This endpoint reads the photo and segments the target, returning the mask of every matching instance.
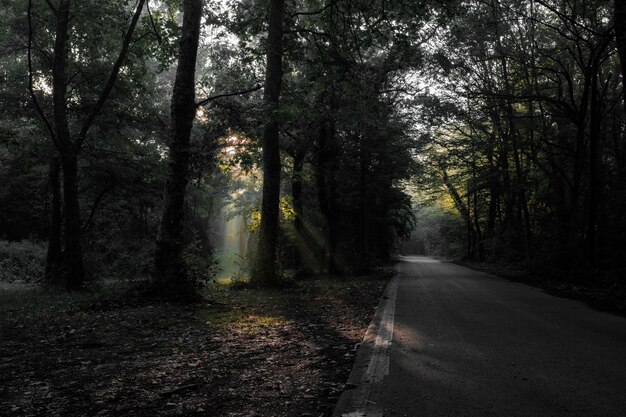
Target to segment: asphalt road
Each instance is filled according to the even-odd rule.
[[[342,395],[335,415],[352,417],[391,416],[429,417],[434,416],[603,416],[626,416],[626,318],[592,310],[581,302],[550,296],[535,288],[511,282],[449,263],[443,263],[424,257],[405,257],[399,266],[399,275],[379,307],[376,324],[370,327],[370,340],[363,344],[350,380],[354,387]]]

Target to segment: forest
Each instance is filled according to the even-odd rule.
[[[625,254],[626,214],[626,3],[618,0],[109,0],[4,0],[0,12],[0,304],[3,352],[0,403],[16,415],[155,415],[159,409],[178,415],[329,415],[347,377],[359,342],[396,261],[403,256],[417,254],[462,264],[600,304],[613,311],[626,311]],[[239,360],[254,368],[253,353],[267,357],[269,339],[278,338],[295,363],[303,359],[299,345],[319,336],[329,344],[309,354],[315,382],[293,382],[294,401],[275,409],[282,372],[268,365],[267,392],[221,371],[216,362],[235,369]],[[125,349],[147,357],[131,379],[113,379]],[[200,362],[197,374],[160,370],[151,365],[172,352],[186,352],[195,358],[168,359],[169,370]],[[181,396],[227,381],[193,405],[182,405]],[[97,365],[117,384],[117,395],[98,387]],[[172,378],[166,386],[145,388],[165,372]],[[56,380],[31,385],[56,368]],[[58,388],[79,373],[75,387]],[[215,339],[204,340],[207,325]],[[314,330],[324,322],[326,335]],[[45,361],[58,357],[58,367]]]

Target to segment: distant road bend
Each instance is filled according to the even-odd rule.
[[[335,417],[371,417],[394,416],[424,417],[443,416],[539,416],[626,417],[626,318],[595,311],[580,302],[551,296],[538,289],[425,257],[406,256],[399,265],[399,274],[389,285],[365,341],[361,347],[349,382],[355,386],[343,394],[335,411]]]

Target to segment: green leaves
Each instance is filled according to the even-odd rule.
[[[159,71],[164,71],[174,64],[177,57],[179,48],[178,41],[180,38],[181,26],[177,16],[178,5],[170,1],[162,4],[156,9],[151,9],[151,16],[144,16],[144,27],[149,27],[153,31],[156,41],[151,44],[151,52],[157,61]]]

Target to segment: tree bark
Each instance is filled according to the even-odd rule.
[[[291,182],[291,186],[294,215],[293,223],[294,231],[294,254],[293,252],[295,268],[298,272],[302,271],[304,258],[302,253],[305,249],[303,215],[303,201],[302,194],[303,186],[302,177],[305,153],[299,149],[297,149],[293,159],[293,169]]]
[[[261,221],[258,245],[255,256],[251,279],[251,284],[257,286],[270,286],[278,284],[279,280],[276,267],[276,250],[279,228],[280,171],[281,169],[279,139],[279,123],[276,113],[278,108],[282,81],[283,32],[282,27],[284,8],[283,0],[270,0],[268,34],[266,57],[267,62],[264,98],[268,119],[265,125],[262,140],[263,164],[263,193],[261,211]]]
[[[184,245],[183,236],[185,191],[188,180],[188,172],[190,137],[196,111],[195,94],[195,73],[201,25],[202,0],[183,0],[183,23],[177,69],[170,107],[171,119],[168,164],[168,173],[163,201],[163,210],[157,238],[153,272],[152,277],[155,295],[171,299],[180,299],[195,298],[195,289],[188,277],[182,257]]]
[[[484,246],[482,234],[482,230],[480,224],[480,219],[478,203],[478,195],[477,191],[474,191],[473,196],[473,221],[476,239],[475,244],[475,253],[479,261],[484,261]],[[468,203],[468,209],[469,207],[469,201]]]
[[[68,290],[80,289],[84,281],[84,270],[82,256],[80,225],[80,209],[78,199],[78,171],[77,150],[71,139],[68,122],[66,96],[67,89],[66,74],[67,44],[69,27],[70,0],[61,0],[56,12],[57,21],[52,70],[52,81],[56,146],[59,152],[63,174],[64,230],[64,250],[60,272]]]
[[[604,52],[604,46],[598,50],[592,66],[592,81],[590,101],[590,121],[589,144],[589,195],[587,225],[587,254],[590,264],[594,266],[599,262],[601,253],[597,248],[598,238],[597,232],[601,208],[601,203],[603,199],[600,164],[601,140],[602,106],[604,95],[608,86],[608,80],[606,86],[600,91],[599,78],[601,56]]]
[[[489,185],[489,200],[487,220],[486,231],[486,238],[491,239],[495,238],[495,228],[497,213],[497,209],[499,198],[499,173],[494,161],[495,134],[489,135],[486,151],[488,166],[489,177],[488,181]]]
[[[468,200],[467,205],[463,200],[463,199],[454,185],[451,181],[446,170],[442,167],[440,167],[443,182],[447,189],[455,204],[455,206],[463,218],[467,226],[468,250],[468,258],[473,259],[474,250],[476,239],[476,234],[472,224],[472,220],[470,210],[471,209],[470,202],[470,191],[468,186],[468,195],[467,193]]]
[[[75,290],[79,289],[83,286],[84,276],[84,270],[82,254],[80,210],[78,195],[78,160],[75,154],[62,155],[61,160],[63,175],[64,228],[64,243],[63,262],[61,272],[65,280],[67,290]]]
[[[626,1],[622,0],[614,0],[614,29],[617,48],[621,64],[622,80],[626,80]]]
[[[359,273],[362,274],[368,273],[370,269],[370,264],[369,231],[369,224],[370,220],[368,210],[368,206],[370,203],[368,193],[368,177],[369,159],[368,144],[365,137],[361,135],[360,139],[359,160],[359,195],[360,213],[359,248]]]
[[[59,270],[62,260],[61,232],[62,224],[61,193],[60,180],[60,174],[61,168],[59,159],[55,155],[50,159],[49,176],[49,186],[52,194],[51,207],[51,214],[48,233],[48,242],[45,273],[45,280],[49,283],[58,284],[60,280]]]
[[[326,221],[327,228],[326,233],[326,247],[322,254],[322,272],[325,268],[330,274],[338,274],[341,272],[337,261],[338,253],[339,226],[340,208],[336,200],[335,158],[337,158],[335,151],[336,140],[334,120],[322,120],[319,135],[319,143],[316,179],[318,194],[318,198],[320,210]]]

